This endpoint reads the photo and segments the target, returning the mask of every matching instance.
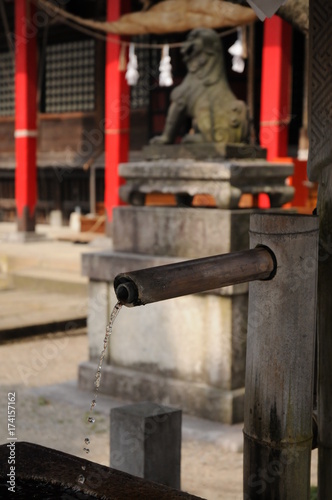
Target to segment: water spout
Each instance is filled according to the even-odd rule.
[[[273,278],[276,272],[277,265],[275,256],[271,250],[264,246],[259,246],[253,249],[191,260],[119,274],[114,281],[114,287],[117,298],[120,303],[127,306],[137,306],[195,293],[200,293],[218,288],[256,280],[265,280]]]

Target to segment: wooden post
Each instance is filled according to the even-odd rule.
[[[18,230],[22,232],[34,232],[35,226],[35,210],[37,198],[37,176],[36,161],[37,139],[37,51],[36,38],[37,28],[32,25],[32,18],[35,8],[33,4],[27,0],[16,0],[15,5],[15,131],[16,164],[15,179],[15,193],[17,212],[17,220]]]
[[[119,188],[123,182],[118,175],[118,167],[119,163],[128,161],[129,141],[129,124],[130,106],[129,89],[125,77],[126,66],[122,67],[120,59],[121,53],[120,37],[113,35],[109,35],[109,39],[106,48],[105,88],[106,91],[105,100],[105,210],[107,219],[106,224],[106,230],[107,234],[111,234],[112,213],[114,207],[120,205]],[[129,11],[130,7],[129,0],[122,1],[118,0],[107,0],[107,21],[113,21],[119,18],[123,14]]]
[[[332,3],[328,0],[310,0],[309,63],[309,145],[308,179],[319,183],[317,209],[320,220],[320,245],[318,291],[318,430],[319,437],[318,444],[318,500],[332,500],[332,347],[332,296],[331,292],[332,274],[332,124],[331,106],[332,86],[331,59],[330,55],[332,39]]]
[[[90,213],[92,214],[96,214],[96,168],[93,164],[90,166],[89,173],[89,182],[90,202]]]
[[[318,218],[310,216],[257,214],[250,217],[250,246],[266,245],[274,252],[277,262],[277,272],[272,281],[252,281],[249,286],[249,300],[244,423],[244,500],[251,500],[308,500],[310,496],[310,466],[312,441],[313,369],[314,363],[316,316],[316,291],[318,247]]]
[[[291,50],[292,30],[291,25],[284,21],[279,16],[275,16],[270,19],[266,19],[264,23],[263,57],[262,64],[261,112],[260,119],[260,140],[261,146],[267,148],[267,156],[268,160],[287,156],[288,146],[288,127],[290,112],[290,104],[291,60]]]

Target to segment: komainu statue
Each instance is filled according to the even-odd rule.
[[[150,142],[154,144],[170,144],[174,142],[180,126],[184,118],[188,116],[192,118],[195,133],[186,135],[182,142],[229,143],[239,143],[248,142],[248,110],[245,103],[237,99],[230,88],[226,75],[223,50],[220,40],[216,32],[210,29],[200,28],[190,32],[184,45],[181,50],[182,55],[188,69],[188,73],[181,84],[172,91],[171,98],[171,103],[167,116],[165,127],[162,135],[154,137]]]

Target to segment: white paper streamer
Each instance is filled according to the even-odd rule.
[[[162,52],[162,56],[159,67],[160,74],[159,75],[159,85],[162,87],[168,87],[172,85],[173,85],[172,68],[171,63],[171,59],[169,55],[169,44],[168,46],[167,44],[163,46]]]
[[[233,56],[232,61],[232,70],[236,72],[241,73],[244,71],[245,65],[244,57],[245,57],[243,42],[243,33],[241,28],[238,28],[237,33],[238,37],[236,41],[228,50],[229,53]]]
[[[137,57],[135,53],[135,48],[134,44],[130,44],[129,51],[129,59],[127,67],[127,69],[125,77],[127,81],[129,86],[134,86],[136,85],[139,78]]]

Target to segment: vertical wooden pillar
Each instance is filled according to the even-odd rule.
[[[119,163],[128,161],[129,141],[129,127],[130,105],[129,89],[125,77],[125,68],[120,67],[120,61],[121,45],[119,44],[120,38],[113,35],[109,35],[109,40],[106,47],[105,90],[106,91],[105,100],[105,195],[104,200],[107,220],[106,231],[109,235],[111,231],[112,215],[113,208],[120,204],[119,191],[119,186],[123,183],[118,174],[118,167]],[[130,0],[107,0],[107,20],[112,21],[117,19],[130,9]]]
[[[17,222],[18,230],[24,232],[33,232],[35,228],[35,212],[37,197],[37,177],[36,160],[37,138],[37,46],[36,37],[37,29],[33,26],[32,19],[35,7],[27,0],[16,0],[15,5],[15,137],[16,159],[15,186],[15,193],[17,212]]]
[[[318,500],[332,500],[332,357],[332,295],[331,291],[332,277],[332,130],[331,98],[332,90],[331,54],[332,34],[332,4],[330,0],[310,0],[309,45],[309,143],[308,179],[319,183],[318,191],[317,210],[320,220],[320,244],[318,290],[318,434]]]
[[[276,277],[269,281],[254,281],[249,284],[249,301],[245,393],[244,426],[244,500],[310,500],[310,464],[312,444],[312,418],[316,317],[318,246],[318,218],[309,216],[256,214],[250,218],[250,247],[254,249],[258,245],[268,246],[274,253],[277,263]]]
[[[290,113],[291,53],[292,29],[290,25],[277,16],[275,16],[270,19],[266,19],[264,23],[264,32],[262,66],[261,105],[260,128],[260,140],[261,146],[267,148],[268,156],[268,160],[287,156],[288,142],[288,125]]]

